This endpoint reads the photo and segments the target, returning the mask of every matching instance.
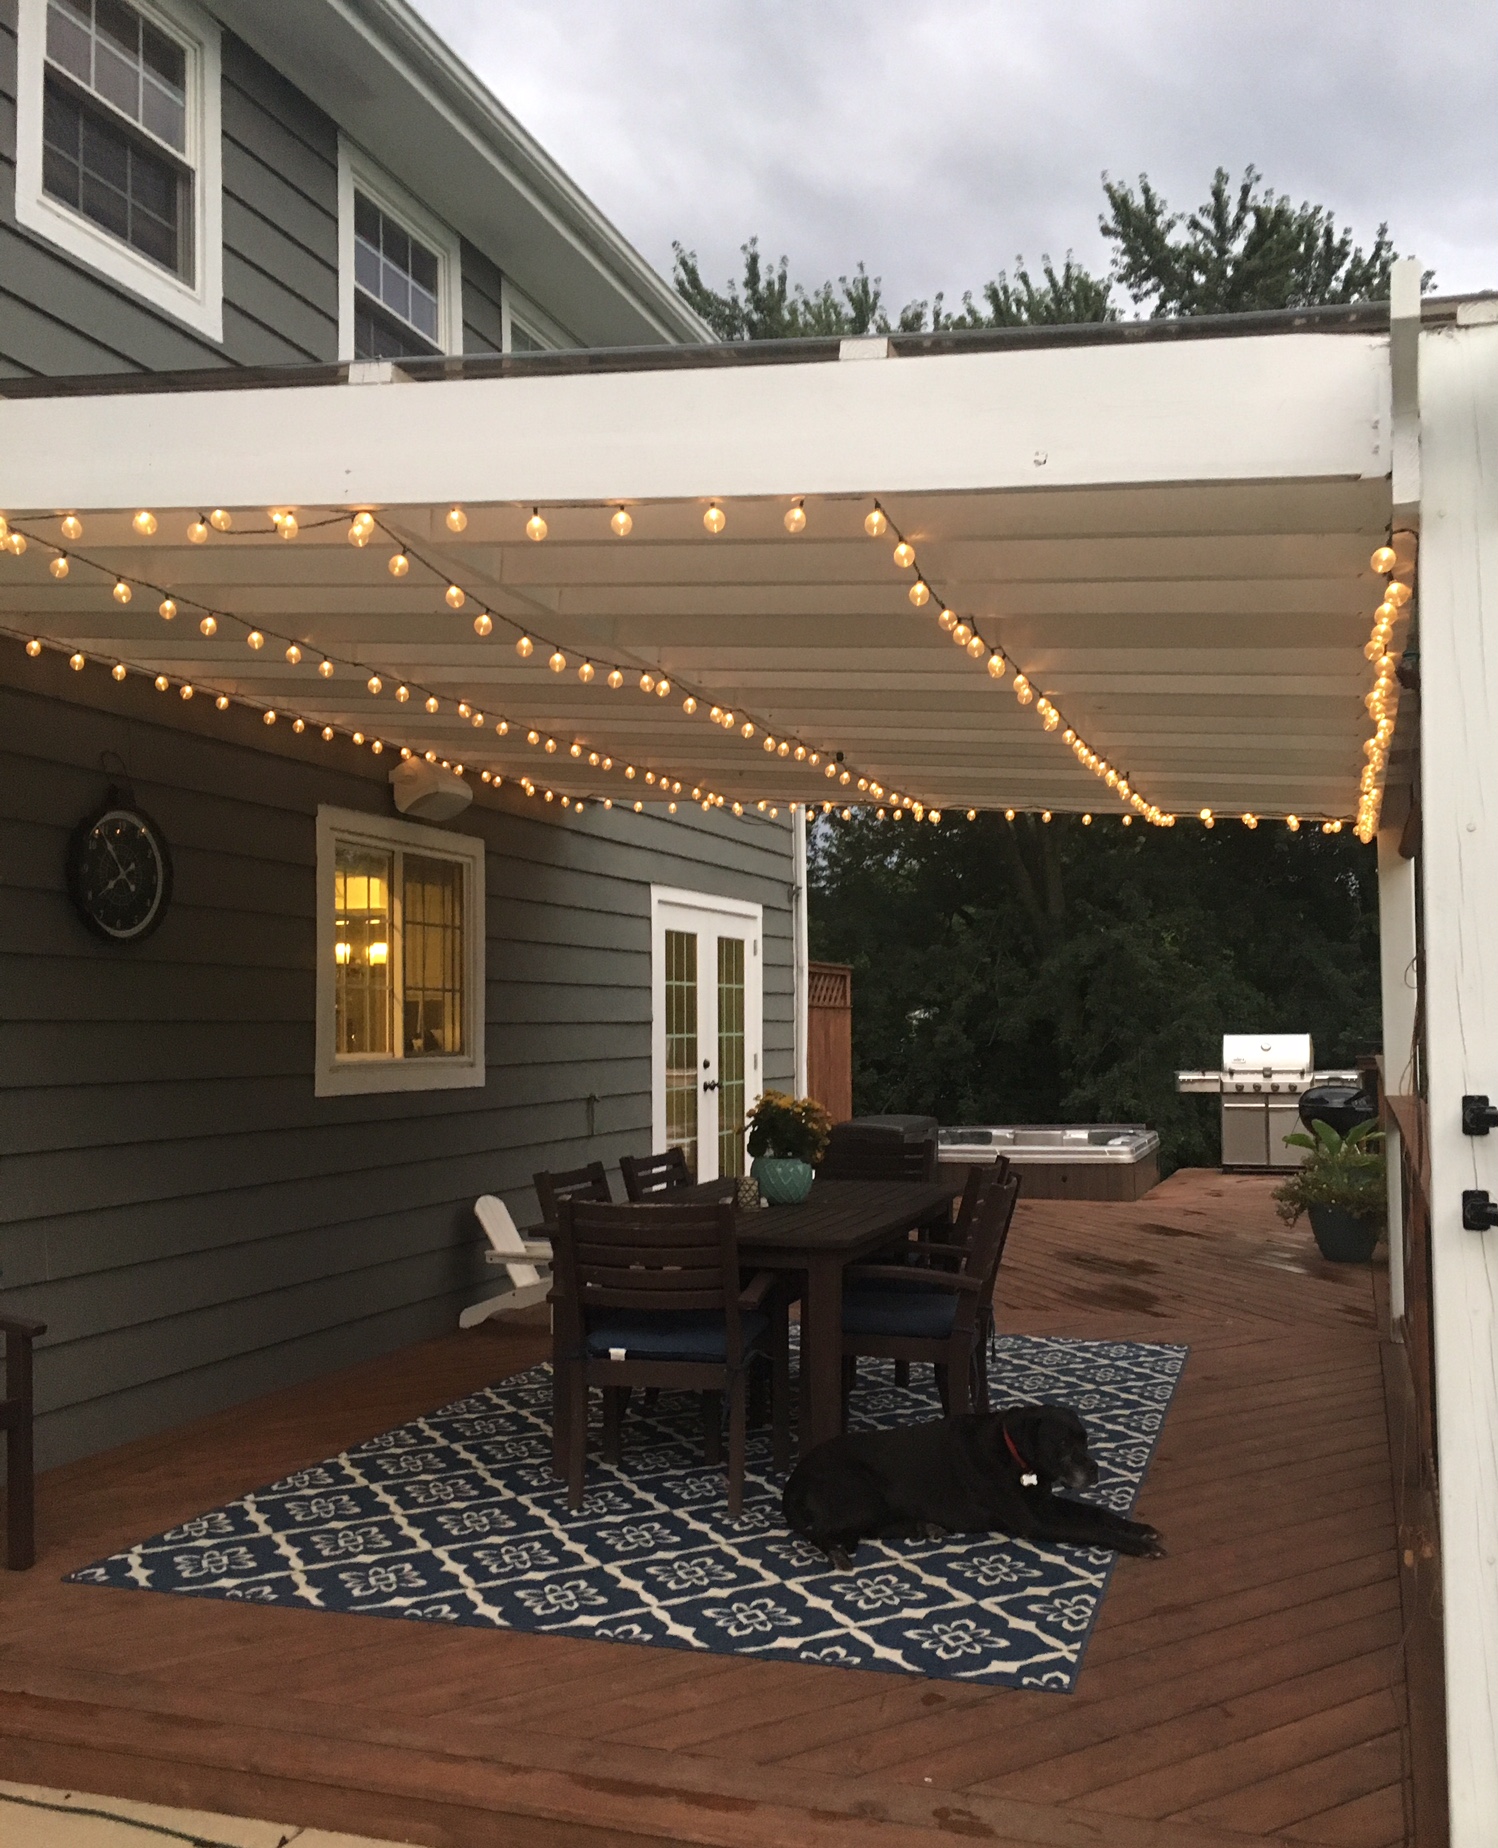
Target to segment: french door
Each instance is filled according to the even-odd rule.
[[[681,1147],[699,1181],[745,1172],[745,1112],[762,1089],[762,1016],[761,907],[701,894],[653,887],[653,1148]]]

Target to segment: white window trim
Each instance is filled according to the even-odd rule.
[[[763,953],[763,905],[686,889],[651,885],[651,1049],[652,1149],[666,1148],[665,1091],[666,1040],[665,995],[665,908],[679,907],[720,916],[749,927],[750,951],[746,963],[746,1034],[751,1022],[757,1023],[759,1070],[745,1072],[746,1108],[764,1090]]]
[[[316,938],[317,942],[315,1094],[319,1096],[423,1091],[478,1087],[486,1083],[485,1042],[485,843],[479,838],[363,812],[320,804],[316,824]],[[340,1059],[336,1053],[336,1001],[334,871],[335,842],[353,840],[384,848],[399,847],[464,863],[465,998],[464,1055],[403,1059]]]
[[[356,188],[437,255],[439,264],[439,346],[444,354],[458,356],[463,352],[461,241],[457,234],[418,202],[354,144],[340,134],[338,162],[339,238],[339,358],[348,363],[354,359],[355,277],[355,236],[354,205]]]
[[[507,277],[501,276],[501,293],[502,350],[506,353],[514,351],[513,338],[514,329],[517,325],[544,350],[566,350],[578,348],[580,342],[513,285]]]
[[[193,219],[194,279],[179,279],[81,214],[48,195],[43,188],[43,117],[47,0],[18,0],[16,222],[115,283],[216,342],[223,340],[221,69],[221,28],[190,0],[128,0],[137,11],[186,48],[187,57],[186,147],[181,157],[193,169]]]

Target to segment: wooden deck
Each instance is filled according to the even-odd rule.
[[[538,1331],[486,1325],[52,1474],[41,1481],[41,1561],[30,1575],[0,1575],[0,1776],[455,1847],[697,1843],[721,1847],[932,1848],[943,1836],[1069,1848],[1227,1848],[1257,1839],[1374,1848],[1407,1841],[1407,1742],[1393,1502],[1374,1286],[1366,1268],[1323,1266],[1306,1234],[1277,1224],[1264,1180],[1188,1171],[1134,1204],[1022,1204],[1001,1277],[1000,1326],[1017,1331],[1187,1341],[1193,1351],[1139,1506],[1172,1548],[1165,1562],[1121,1560],[1073,1695],[970,1689],[959,1684],[471,1629],[456,1630],[63,1585],[62,1573],[532,1361],[543,1349]]]

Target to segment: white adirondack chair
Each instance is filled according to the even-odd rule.
[[[498,1311],[524,1308],[545,1300],[551,1286],[551,1243],[546,1240],[527,1240],[522,1237],[506,1205],[494,1195],[484,1195],[475,1202],[475,1213],[492,1249],[486,1253],[486,1263],[507,1270],[510,1289],[463,1309],[458,1320],[460,1328],[474,1327]]]

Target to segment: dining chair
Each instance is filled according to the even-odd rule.
[[[991,1323],[991,1298],[1019,1191],[1020,1177],[1012,1172],[981,1190],[963,1244],[948,1244],[925,1240],[912,1247],[906,1263],[850,1266],[845,1274],[842,1334],[845,1394],[850,1391],[857,1359],[864,1356],[901,1362],[926,1361],[933,1363],[944,1412],[950,1417],[988,1408],[985,1344]]]
[[[624,1401],[635,1386],[703,1394],[705,1453],[709,1465],[721,1460],[721,1399],[729,1401],[728,1509],[735,1518],[742,1512],[747,1420],[746,1370],[762,1356],[772,1367],[773,1462],[780,1473],[789,1465],[788,1309],[773,1272],[760,1272],[742,1288],[733,1208],[725,1202],[603,1204],[576,1197],[561,1201],[554,1251],[554,1365],[567,1375],[565,1452],[569,1508],[582,1508],[590,1386],[604,1389],[604,1460],[619,1462]]]
[[[533,1174],[533,1184],[538,1197],[543,1221],[550,1227],[557,1223],[560,1204],[566,1199],[576,1198],[608,1203],[613,1199],[605,1169],[602,1161],[596,1161],[575,1170],[554,1172],[540,1171]]]
[[[0,1430],[6,1434],[6,1565],[11,1570],[26,1570],[35,1564],[33,1416],[33,1342],[46,1332],[46,1324],[22,1318],[0,1318],[0,1333],[5,1337],[5,1396],[0,1399]]]
[[[635,1203],[664,1195],[675,1189],[690,1186],[692,1178],[683,1148],[674,1147],[643,1157],[623,1156],[619,1163],[627,1199]]]
[[[1009,1156],[999,1155],[993,1164],[973,1164],[968,1167],[963,1192],[959,1199],[955,1213],[949,1221],[934,1220],[922,1228],[922,1235],[935,1243],[960,1247],[966,1245],[975,1211],[983,1195],[1010,1172]],[[897,1387],[908,1387],[910,1378],[909,1361],[895,1362],[895,1383]],[[909,1253],[910,1262],[920,1262],[918,1248],[912,1247]],[[992,1316],[989,1309],[990,1328]]]

